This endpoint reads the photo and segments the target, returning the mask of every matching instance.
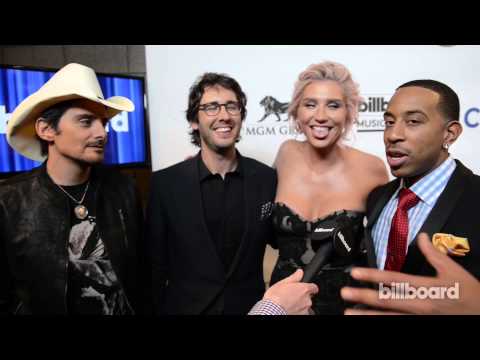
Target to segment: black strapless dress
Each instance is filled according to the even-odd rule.
[[[363,234],[363,223],[364,213],[356,211],[341,210],[314,221],[307,221],[284,204],[275,202],[272,209],[272,219],[277,236],[279,257],[271,276],[271,285],[290,275],[298,269],[303,268],[311,261],[319,247],[327,241],[332,241],[331,237],[318,240],[314,230],[320,228],[331,228],[335,226],[347,227],[351,232],[359,245],[353,256],[346,258],[333,254],[325,266],[314,277],[312,281],[319,286],[319,293],[312,298],[312,309],[317,315],[328,314],[343,314],[347,304],[340,296],[340,289],[344,286],[360,286],[360,283],[350,277],[349,271],[352,266],[367,266],[366,252],[360,242]]]

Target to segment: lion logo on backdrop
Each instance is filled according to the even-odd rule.
[[[262,118],[257,122],[262,122],[269,116],[273,114],[277,117],[277,121],[283,121],[279,114],[286,114],[288,107],[289,103],[287,102],[283,103],[271,96],[266,96],[260,101],[260,105],[263,106],[265,112]],[[282,119],[285,121],[288,120],[288,116],[286,119]]]
[[[288,123],[288,115],[287,115],[289,104],[288,102],[280,102],[274,97],[269,95],[264,97],[259,103],[264,108],[264,113],[262,117],[253,124],[246,124],[246,126],[242,128],[243,133],[248,136],[296,136],[297,134],[295,128]],[[274,119],[270,121],[263,121],[270,116]]]

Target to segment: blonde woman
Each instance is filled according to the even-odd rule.
[[[289,140],[281,145],[275,161],[275,166],[278,172],[278,184],[275,204],[272,215],[279,246],[279,258],[272,274],[272,284],[288,276],[299,268],[304,268],[312,259],[317,249],[329,239],[329,229],[342,227],[347,229],[355,237],[360,240],[363,227],[363,220],[367,196],[376,187],[389,181],[387,171],[382,159],[345,145],[344,141],[358,115],[358,109],[361,99],[358,86],[345,66],[332,62],[323,62],[310,66],[299,75],[288,111],[290,119],[294,121],[297,130],[306,136],[304,141]],[[349,275],[345,270],[352,264],[363,264],[361,250],[356,258],[347,258],[335,257],[314,277],[314,281],[319,287],[319,294],[313,298],[313,309],[316,314],[342,314],[345,307],[338,290],[343,286],[349,284]]]

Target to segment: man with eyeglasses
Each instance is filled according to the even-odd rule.
[[[235,146],[240,137],[241,126],[246,114],[246,97],[236,80],[223,74],[206,73],[197,80],[190,90],[186,116],[192,130],[190,134],[192,143],[200,147],[199,153],[194,157],[154,173],[152,178],[150,199],[147,211],[146,229],[152,268],[154,310],[156,314],[247,314],[254,304],[261,299],[265,291],[263,275],[263,261],[266,243],[276,247],[269,217],[270,208],[275,195],[276,183],[276,174],[273,169],[255,160],[242,156]]]

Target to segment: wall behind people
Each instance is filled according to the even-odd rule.
[[[13,65],[39,68],[58,69],[73,61],[90,67],[99,73],[112,74],[129,75],[145,77],[145,45],[52,45],[48,46],[42,45],[11,45],[9,46],[0,46],[0,64],[7,65]],[[139,168],[123,168],[122,172],[127,173],[135,178],[142,196],[145,201],[147,195],[151,169]]]
[[[0,46],[0,63],[6,65],[13,65],[50,68],[54,69],[58,69],[71,62],[77,62],[93,68],[96,72],[106,73],[132,75],[145,77],[145,45],[52,45],[48,46],[42,45],[10,45],[8,46]]]
[[[146,46],[146,54],[151,138],[156,140],[152,145],[152,168],[156,170],[175,163],[196,152],[196,148],[189,144],[188,127],[184,112],[187,106],[188,89],[198,75],[207,71],[228,73],[239,81],[248,97],[248,112],[238,148],[246,155],[254,157],[268,164],[272,163],[279,145],[286,139],[295,137],[295,133],[286,120],[286,104],[291,98],[294,83],[299,73],[309,65],[325,60],[340,62],[348,67],[359,84],[365,101],[361,106],[357,132],[349,141],[353,146],[379,156],[385,160],[383,141],[383,113],[396,87],[409,80],[420,78],[432,78],[448,84],[459,94],[461,103],[461,121],[465,132],[451,149],[452,154],[460,159],[469,167],[480,173],[480,161],[475,151],[475,142],[480,132],[480,101],[478,97],[480,74],[476,69],[477,61],[480,57],[480,46],[330,46],[325,45],[305,46],[242,46]]]

